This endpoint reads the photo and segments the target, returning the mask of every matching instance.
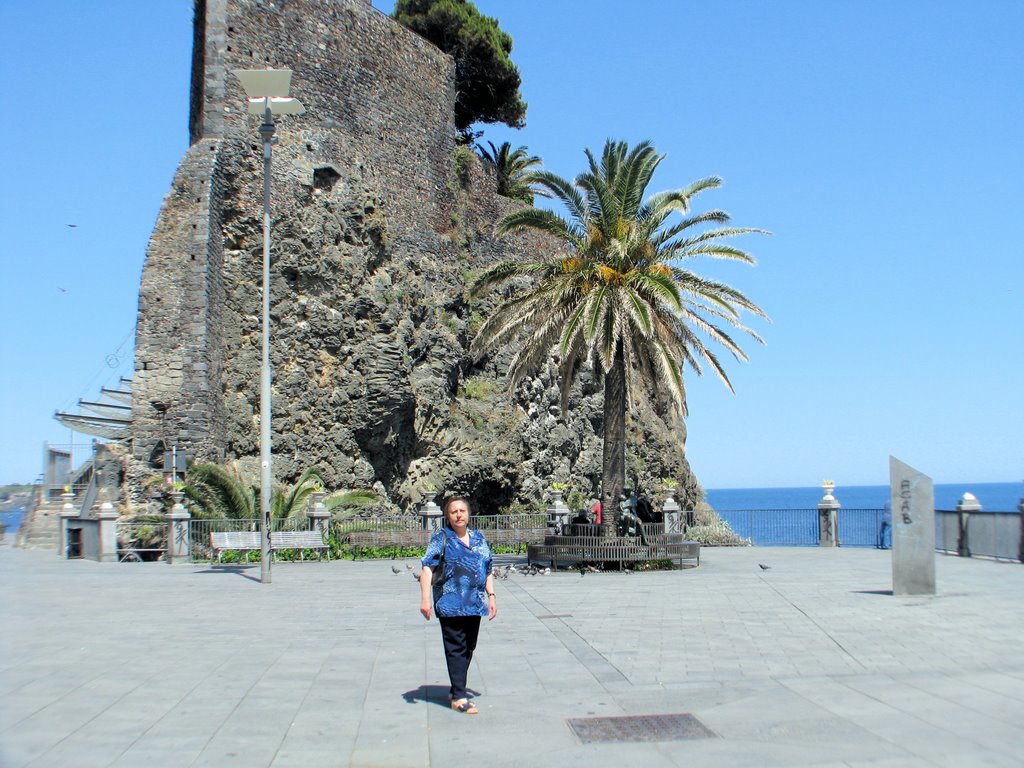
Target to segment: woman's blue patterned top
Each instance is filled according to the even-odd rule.
[[[421,564],[436,571],[443,556],[442,584],[433,586],[434,607],[438,616],[446,617],[461,616],[488,616],[488,603],[485,592],[485,583],[492,566],[492,554],[489,546],[483,535],[477,530],[469,529],[469,546],[464,545],[452,530],[446,528],[433,533]]]

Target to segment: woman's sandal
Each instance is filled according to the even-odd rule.
[[[450,705],[453,710],[459,712],[466,714],[478,714],[478,710],[473,702],[466,699],[459,700],[451,700]]]

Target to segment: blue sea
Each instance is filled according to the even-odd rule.
[[[717,510],[786,509],[816,508],[824,494],[822,487],[810,487],[733,489],[714,489],[706,491],[708,503]],[[970,483],[936,484],[934,490],[936,510],[955,510],[957,503],[965,492],[973,493],[981,503],[984,511],[1017,512],[1019,502],[1024,496],[1024,482],[1001,483]],[[882,508],[889,499],[889,485],[861,486],[847,486],[837,485],[833,493],[843,508],[852,509]]]
[[[796,488],[724,489],[707,490],[707,501],[736,534],[760,546],[816,546],[818,542],[818,524],[817,505],[825,493],[820,487]],[[833,494],[841,506],[838,517],[838,535],[844,546],[864,547],[887,546],[890,540],[878,538],[882,531],[883,507],[889,499],[889,486],[837,486]],[[969,492],[975,495],[981,504],[983,512],[1016,513],[1024,492],[1024,483],[977,483],[973,484],[935,484],[934,489],[935,509],[952,511],[964,493]]]
[[[0,512],[0,522],[6,526],[6,535],[11,535],[15,534],[20,526],[24,511],[24,506],[20,506],[9,511]]]

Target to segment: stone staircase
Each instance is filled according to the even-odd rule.
[[[18,528],[16,546],[31,549],[48,549],[56,553],[60,545],[60,512],[63,502],[59,500],[39,503],[32,512],[26,514]]]

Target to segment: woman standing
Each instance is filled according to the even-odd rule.
[[[449,699],[452,709],[467,714],[478,714],[475,704],[468,700],[466,687],[467,673],[477,642],[481,617],[495,618],[497,612],[495,599],[491,549],[480,531],[469,529],[470,505],[468,499],[454,495],[445,502],[444,509],[449,528],[434,532],[422,561],[423,567],[420,576],[421,600],[420,613],[428,620],[435,611],[440,625],[450,681]],[[432,576],[435,571],[439,574],[439,581],[432,584]]]

